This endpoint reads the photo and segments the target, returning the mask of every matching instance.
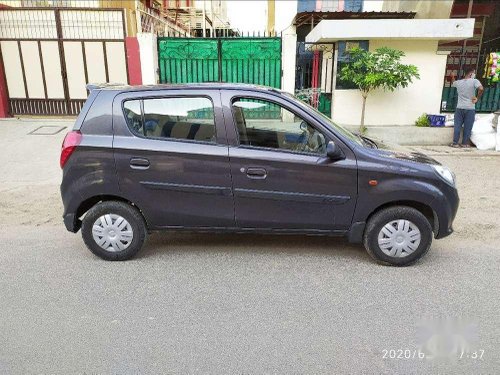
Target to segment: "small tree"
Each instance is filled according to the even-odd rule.
[[[402,51],[397,50],[386,47],[377,48],[375,52],[371,52],[358,48],[354,48],[347,51],[349,58],[349,62],[341,68],[340,77],[341,81],[351,82],[361,91],[362,99],[363,97],[360,130],[362,134],[365,130],[364,124],[366,100],[370,92],[378,88],[386,90],[393,91],[401,87],[406,87],[412,82],[414,78],[420,78],[417,67],[413,65],[406,65],[399,62],[404,55]]]

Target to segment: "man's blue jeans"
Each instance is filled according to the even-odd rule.
[[[471,133],[475,118],[475,110],[471,109],[463,109],[457,108],[455,112],[454,119],[454,130],[453,143],[458,144],[460,138],[460,134],[462,126],[464,127],[463,133],[462,144],[464,145],[469,144]]]

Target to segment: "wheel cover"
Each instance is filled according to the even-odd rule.
[[[114,214],[107,214],[98,218],[94,223],[92,229],[92,235],[95,242],[103,249],[107,251],[114,252],[122,251],[129,247],[133,239],[133,232],[132,227],[128,221],[120,215]]]
[[[401,258],[409,255],[418,249],[421,239],[421,233],[418,227],[409,220],[400,219],[398,220],[394,220],[383,226],[378,235],[378,245],[383,253],[391,257]]]

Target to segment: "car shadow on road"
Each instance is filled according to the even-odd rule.
[[[320,236],[305,235],[275,234],[205,233],[175,232],[156,232],[150,234],[143,248],[136,257],[139,258],[156,257],[163,253],[181,252],[226,253],[245,253],[260,254],[285,253],[291,255],[306,255],[329,256],[353,259],[369,262],[371,261],[362,244],[350,244],[344,237]]]

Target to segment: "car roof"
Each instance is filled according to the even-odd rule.
[[[263,92],[283,93],[282,90],[270,87],[252,84],[234,83],[208,82],[203,83],[173,84],[138,85],[130,85],[118,83],[89,84],[86,86],[88,91],[101,90],[107,91],[124,92],[149,91],[172,90],[208,89],[241,90],[247,90]]]

